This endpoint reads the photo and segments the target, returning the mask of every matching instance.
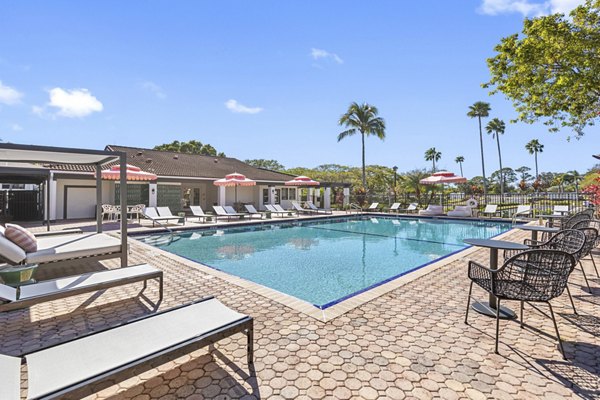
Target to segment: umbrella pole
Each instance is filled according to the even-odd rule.
[[[234,207],[238,207],[237,206],[237,185],[238,187],[237,183],[234,187],[235,189],[235,194]],[[240,211],[237,208],[236,209],[236,211]]]

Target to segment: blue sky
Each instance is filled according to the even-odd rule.
[[[512,107],[502,96],[491,97],[479,86],[489,78],[485,61],[500,38],[521,30],[523,17],[571,9],[579,0],[490,0],[405,2],[395,1],[362,2],[342,1],[237,1],[208,2],[190,1],[117,2],[25,1],[0,3],[0,138],[9,142],[96,148],[111,144],[150,147],[167,141],[197,139],[237,158],[275,158],[288,167],[332,163],[360,165],[360,137],[354,137],[337,144],[338,118],[352,101],[376,104],[387,123],[387,138],[384,143],[372,138],[367,140],[367,164],[397,165],[401,171],[428,165],[422,157],[426,149],[434,145],[442,154],[441,166],[457,172],[454,157],[464,155],[465,176],[480,174],[477,122],[466,117],[467,107],[479,99],[492,104],[492,116],[508,120],[515,116]],[[533,158],[524,151],[525,142],[537,137],[546,147],[540,158],[540,170],[585,170],[594,164],[591,154],[598,151],[598,128],[590,129],[582,140],[567,142],[568,131],[551,135],[543,125],[509,124],[502,140],[504,165],[514,167],[533,166]],[[487,174],[498,167],[495,143],[487,134],[484,142]]]

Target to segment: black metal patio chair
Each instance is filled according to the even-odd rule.
[[[595,268],[595,264],[591,252],[595,247],[598,240],[599,232],[596,228],[589,227],[589,223],[591,220],[587,221],[582,221],[573,228],[584,233],[586,237],[585,243],[581,251],[581,254],[578,260],[577,260],[579,264],[584,277],[585,282],[588,289],[588,292],[592,293],[591,288],[589,284],[585,270],[580,260],[590,255]],[[596,272],[598,275],[598,271],[596,268]]]
[[[589,221],[592,219],[592,215],[591,215],[585,211],[582,211],[566,219],[562,220],[561,221],[561,230],[568,229],[573,229],[574,226],[578,224],[582,223],[585,221]]]
[[[586,240],[585,232],[577,229],[570,229],[560,231],[552,236],[546,241],[542,242],[537,242],[530,239],[525,239],[523,243],[530,247],[530,250],[541,249],[558,250],[563,251],[573,256],[577,264],[582,255]],[[519,253],[519,251],[511,250],[506,250],[504,254],[505,261]],[[568,285],[566,288],[574,313],[578,314]]]
[[[520,301],[520,324],[523,329],[523,310],[525,301],[544,316],[549,316],[532,303],[542,302],[548,305],[562,356],[566,358],[564,350],[550,300],[560,296],[566,288],[569,276],[576,262],[573,256],[563,251],[544,249],[537,249],[522,252],[508,259],[500,268],[493,270],[474,261],[469,261],[468,268],[468,275],[471,280],[465,317],[465,323],[468,324],[468,315],[472,294],[473,284],[476,284],[489,293],[497,297],[495,354],[498,354],[500,311],[500,302],[506,300]]]

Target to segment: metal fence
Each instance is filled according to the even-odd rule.
[[[367,195],[363,204],[369,204],[373,202],[379,202],[380,206],[387,207],[396,202],[401,203],[403,209],[411,203],[417,203],[421,209],[430,204],[443,205],[446,211],[452,210],[455,206],[464,205],[472,198],[478,203],[478,208],[482,209],[489,204],[498,205],[499,210],[508,214],[515,211],[519,205],[530,205],[535,214],[551,213],[555,205],[567,205],[571,213],[588,208],[591,204],[589,195],[581,193],[568,192],[507,193],[502,196],[498,194],[478,195],[473,196],[462,193],[450,193],[443,194],[437,193],[421,195],[419,199],[415,194],[398,194],[394,200],[394,194],[371,194]],[[360,199],[353,194],[349,200],[353,203],[360,203]]]

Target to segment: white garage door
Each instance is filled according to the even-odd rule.
[[[96,205],[96,187],[71,187],[67,189],[66,219],[75,219],[94,218]]]

